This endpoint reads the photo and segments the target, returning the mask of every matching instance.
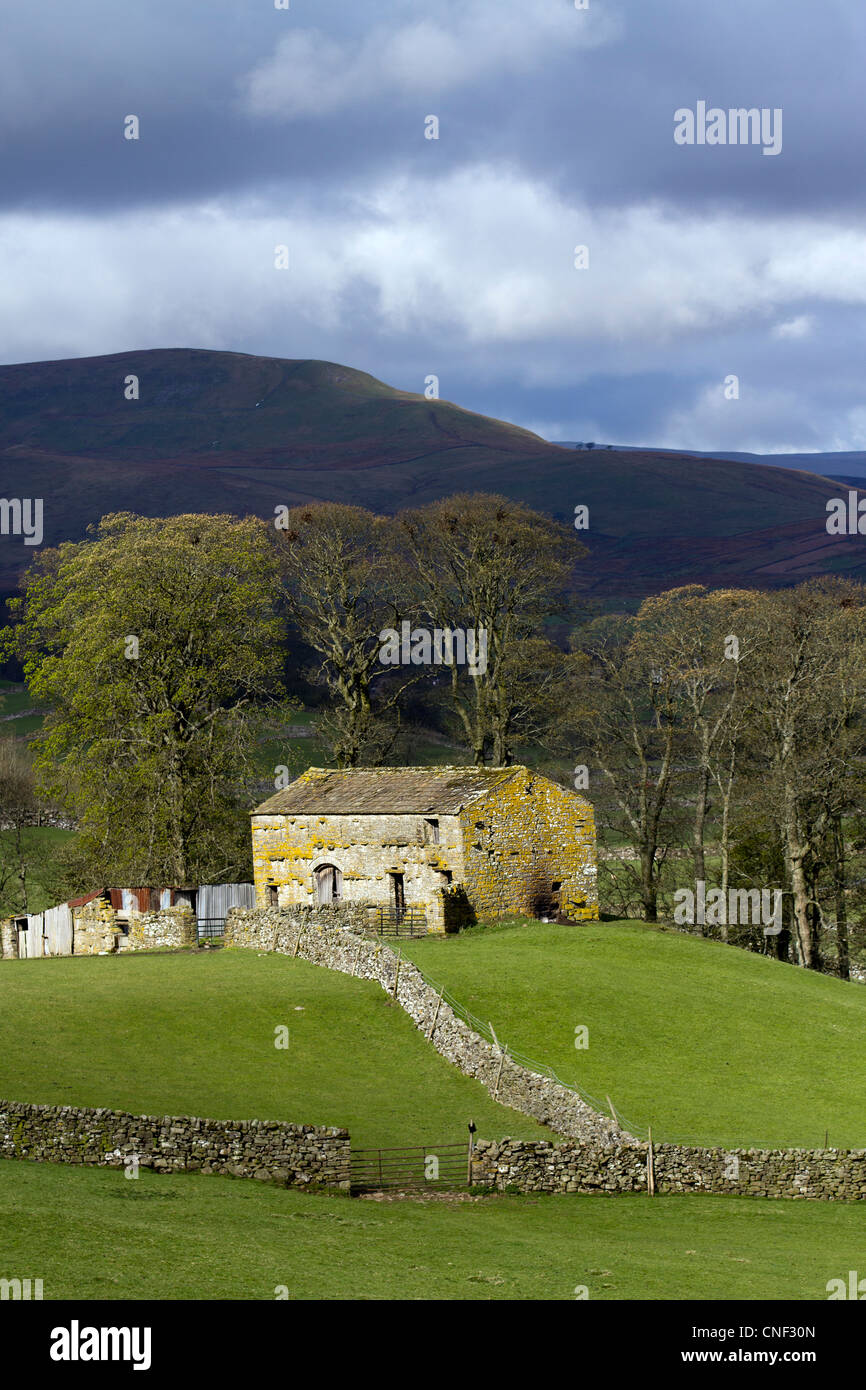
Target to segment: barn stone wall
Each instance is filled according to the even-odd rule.
[[[486,798],[463,811],[464,881],[468,896],[480,918],[512,911],[525,912],[534,916],[559,915],[575,920],[598,919],[596,840],[593,807],[583,798],[522,767],[516,775],[492,790]]]
[[[256,814],[251,821],[257,906],[268,906],[267,886],[277,887],[277,906],[316,905],[315,870],[334,863],[342,871],[342,901],[392,905],[392,873],[403,874],[406,904],[426,907],[430,929],[444,932],[454,923],[517,910],[539,915],[562,913],[574,920],[598,918],[594,814],[587,800],[522,767],[512,769],[458,815],[437,815],[439,842],[434,844],[426,817],[419,814]],[[470,911],[458,914],[455,900],[448,901],[448,891],[461,885]]]
[[[124,950],[137,951],[159,949],[183,949],[197,944],[197,924],[195,916],[190,907],[174,907],[142,914],[132,913],[129,917],[128,941],[124,946]]]
[[[116,913],[109,902],[102,898],[95,898],[81,907],[73,909],[73,955],[87,955],[111,953],[117,951],[120,929],[116,922]]]
[[[264,908],[268,884],[277,885],[279,906],[316,905],[314,872],[323,865],[334,863],[342,872],[342,900],[346,903],[370,903],[389,908],[392,902],[391,872],[403,874],[406,906],[425,905],[433,927],[443,931],[441,892],[445,882],[442,874],[449,869],[457,878],[462,870],[459,818],[455,816],[438,816],[440,843],[434,844],[424,816],[417,815],[303,815],[255,815],[252,820],[253,858],[257,903]]]
[[[0,923],[0,959],[14,959],[18,957],[18,947],[17,932],[12,919],[2,919]]]

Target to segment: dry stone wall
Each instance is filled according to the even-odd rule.
[[[703,1149],[663,1144],[653,1146],[653,1172],[657,1193],[711,1193],[728,1195],[847,1200],[866,1200],[866,1150],[809,1150]],[[637,1144],[608,1149],[566,1142],[560,1145],[504,1140],[500,1142],[478,1141],[473,1162],[473,1180],[480,1185],[524,1192],[628,1193],[648,1191],[648,1144]]]
[[[123,950],[136,951],[168,948],[179,949],[197,945],[197,925],[195,915],[189,907],[175,907],[142,914],[130,914],[129,922],[128,941]]]
[[[366,910],[352,907],[297,908],[231,909],[225,925],[225,945],[281,952],[360,978],[373,979],[397,1000],[438,1052],[465,1074],[476,1078],[498,1101],[545,1124],[559,1134],[601,1144],[626,1142],[629,1137],[569,1089],[510,1060],[469,1027],[425,981],[416,967],[399,959],[387,945],[363,934]]]
[[[325,1186],[349,1189],[349,1138],[347,1130],[257,1120],[223,1122],[200,1118],[136,1116],[114,1110],[33,1105],[0,1100],[0,1157],[121,1168],[135,1156],[140,1166],[167,1173],[185,1171],[256,1178],[291,1187]]]
[[[226,944],[282,952],[361,978],[374,979],[397,1000],[436,1049],[463,1072],[476,1078],[503,1104],[525,1113],[566,1138],[566,1142],[480,1141],[475,1148],[473,1180],[476,1185],[527,1192],[628,1193],[647,1192],[649,1147],[621,1130],[567,1089],[504,1058],[450,1009],[409,962],[401,961],[383,942],[366,938],[351,912],[338,907],[326,909],[257,910],[233,909],[226,924]],[[840,1200],[866,1200],[866,1151],[715,1149],[658,1144],[653,1147],[654,1189],[660,1193],[711,1193],[746,1196]]]

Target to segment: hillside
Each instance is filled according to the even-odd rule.
[[[502,1042],[554,1068],[563,1081],[580,1086],[604,1103],[606,1095],[641,1137],[651,1123],[655,1139],[734,1147],[823,1147],[826,1130],[833,1147],[866,1147],[866,1057],[861,1042],[866,1021],[866,989],[714,942],[638,924],[592,923],[577,928],[538,924],[473,930],[452,939],[408,942],[403,952],[479,1017],[491,1021]],[[575,1050],[575,1026],[589,1027],[589,1049]]]
[[[5,497],[43,497],[46,543],[82,537],[88,524],[110,509],[155,514],[202,510],[271,516],[277,505],[336,498],[388,512],[460,491],[498,491],[569,523],[577,503],[589,504],[591,561],[582,567],[581,586],[597,596],[637,595],[682,582],[777,584],[834,569],[866,574],[866,543],[863,538],[829,538],[825,531],[825,502],[840,486],[813,474],[735,460],[623,450],[579,453],[549,443],[521,428],[390,387],[365,373],[335,364],[198,350],[169,349],[0,367],[0,489]],[[1,536],[0,588],[10,590],[33,554],[20,538]],[[126,401],[123,383],[129,374],[139,377],[140,400]]]
[[[357,1148],[461,1142],[473,1117],[481,1137],[553,1138],[553,1134],[523,1115],[495,1103],[480,1084],[458,1072],[428,1044],[406,1016],[374,982],[357,980],[284,956],[238,951],[4,961],[0,967],[0,1015],[3,1021],[3,1047],[0,1051],[0,1098],[38,1103],[105,1106],[138,1114],[187,1114],[219,1119],[271,1119],[348,1127]],[[289,1048],[276,1049],[274,1029],[280,1024],[289,1028]],[[51,1046],[44,1046],[44,1019],[51,1017]]]

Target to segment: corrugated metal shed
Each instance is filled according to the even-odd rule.
[[[248,907],[255,907],[255,889],[252,883],[240,884],[203,885],[198,889],[197,906],[197,918],[200,923],[224,921],[230,908],[235,906]]]
[[[488,794],[493,788],[527,769],[515,767],[488,769],[471,767],[425,768],[362,768],[338,770],[311,768],[295,781],[256,808],[255,814],[271,815],[336,814],[456,814],[467,804]]]

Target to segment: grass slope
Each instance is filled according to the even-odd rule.
[[[574,927],[537,924],[474,929],[458,937],[406,943],[405,953],[476,1015],[491,1020],[501,1041],[553,1067],[565,1082],[576,1083],[603,1101],[608,1094],[625,1117],[644,1127],[651,1122],[655,1137],[710,1145],[822,1147],[826,1128],[833,1147],[866,1147],[866,989],[716,943],[627,922]],[[575,1026],[589,1027],[589,1050],[575,1050]]]
[[[43,1278],[45,1299],[272,1299],[281,1284],[295,1300],[574,1300],[576,1286],[586,1286],[591,1300],[826,1299],[826,1282],[861,1267],[866,1231],[866,1206],[703,1197],[489,1197],[474,1201],[374,1201],[300,1194],[257,1183],[196,1175],[156,1176],[144,1170],[134,1182],[115,1171],[0,1161],[0,1275]]]
[[[240,951],[2,962],[0,966],[0,1097],[29,1102],[111,1107],[139,1114],[187,1114],[219,1119],[275,1119],[349,1127],[355,1147],[461,1141],[472,1118],[481,1137],[553,1137],[531,1120],[493,1102],[480,1084],[460,1074],[428,1045],[401,1009],[376,985],[282,956]],[[289,1049],[275,1048],[275,1029],[281,1024],[289,1028]]]

